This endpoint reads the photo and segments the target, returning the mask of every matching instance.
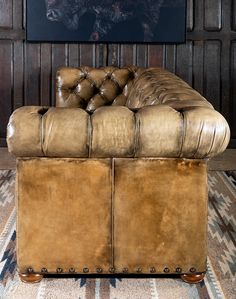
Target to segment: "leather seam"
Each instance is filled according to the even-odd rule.
[[[137,152],[139,147],[140,141],[140,118],[138,114],[139,113],[134,113],[135,123],[135,129],[134,144],[134,157],[137,157]]]
[[[87,138],[88,138],[87,142],[88,148],[88,157],[91,158],[92,146],[92,139],[93,133],[92,120],[92,116],[88,114],[88,122],[87,126],[88,130],[88,134]]]
[[[181,125],[182,129],[181,129],[182,131],[182,135],[180,149],[178,157],[182,157],[183,152],[183,148],[186,135],[186,119],[184,113],[184,111],[179,111],[180,114],[182,118],[182,127]]]

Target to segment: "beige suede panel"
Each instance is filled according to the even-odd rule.
[[[207,178],[206,165],[205,161],[173,159],[115,159],[115,184],[113,208],[114,212],[114,265],[119,273],[125,267],[131,273],[140,267],[144,273],[149,271],[151,267],[155,267],[157,271],[163,273],[163,269],[167,267],[171,273],[175,273],[178,266],[185,272],[189,272],[191,268],[195,268],[197,272],[206,272],[207,244]]]
[[[72,266],[79,272],[83,272],[83,268],[89,268],[90,273],[96,273],[96,268],[100,267],[108,269],[111,263],[111,164],[110,160],[56,159],[36,158],[34,159],[19,159],[17,166],[18,177],[17,214],[17,264],[20,272],[25,272],[28,267],[33,268],[35,272],[40,272],[42,268],[46,268],[50,272],[55,273],[58,267],[62,268],[67,273]]]

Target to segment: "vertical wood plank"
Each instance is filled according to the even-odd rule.
[[[194,5],[193,0],[187,0],[187,31],[193,31],[194,23]]]
[[[120,56],[120,45],[118,44],[112,44],[108,45],[108,65],[115,66],[119,66]]]
[[[55,83],[56,73],[58,69],[58,68],[69,65],[68,64],[68,48],[66,44],[52,44],[52,48],[51,52],[52,58],[51,56],[52,65],[52,69],[51,74],[52,72],[51,81],[51,102],[52,106],[55,106]]]
[[[22,0],[13,0],[13,28],[16,29],[22,29],[23,27],[23,9]]]
[[[95,44],[81,44],[80,47],[80,62],[81,66],[86,66],[95,67]]]
[[[95,50],[96,52],[95,57],[96,55],[95,60],[95,66],[98,67],[106,66],[107,62],[107,45],[105,44],[96,44],[96,48]]]
[[[164,63],[163,58],[163,46],[161,45],[149,45],[148,50],[148,66],[151,67],[163,67]]]
[[[222,29],[222,0],[205,0],[204,20],[204,26],[205,30],[210,31],[218,31]]]
[[[148,46],[145,44],[138,44],[137,47],[137,56],[136,60],[137,66],[146,68],[148,64]]]
[[[72,67],[78,67],[80,63],[79,58],[79,45],[77,44],[69,44],[68,47],[69,47],[68,49],[69,53],[68,54],[69,56],[68,61],[68,65]]]
[[[38,44],[25,44],[25,73],[24,80],[25,84],[24,85],[25,105],[39,105],[40,103],[40,45]]]
[[[232,30],[236,31],[236,0],[232,0],[233,3],[232,8],[232,28],[231,26]]]
[[[221,59],[221,46],[220,41],[207,41],[205,42],[204,53],[204,94],[207,99],[211,102],[218,111],[220,110],[221,82],[221,75],[220,71]]]
[[[12,28],[13,15],[12,14],[12,0],[1,0],[0,3],[0,27],[8,28]]]
[[[0,76],[0,138],[4,138],[6,133],[6,129],[9,117],[11,113],[12,109],[12,54],[12,43],[8,41],[0,41],[0,63],[1,67]]]
[[[130,44],[122,44],[121,47],[120,61],[119,65],[122,66],[126,66],[135,65],[136,61],[136,45]]]
[[[22,41],[16,41],[15,43],[14,41],[14,45],[13,66],[13,76],[14,80],[13,85],[13,106],[14,110],[24,105],[24,45]]]
[[[171,72],[175,73],[176,71],[176,45],[166,45],[165,50],[165,60],[164,62],[165,68]]]
[[[181,44],[177,46],[177,53],[176,68],[176,72],[178,76],[179,76],[189,84],[192,85],[193,71],[193,56],[192,54],[193,50],[192,43],[191,41],[187,41],[186,44]]]
[[[51,86],[52,82],[51,65],[52,64],[51,59],[51,44],[45,43],[41,45],[41,56],[40,60],[41,64],[40,81],[40,105],[46,106],[50,106],[51,104]]]
[[[203,59],[204,55],[203,52],[204,46],[204,42],[202,41],[196,41],[194,42],[193,55],[193,86],[196,90],[202,94],[203,94],[204,90],[203,89],[203,66]]]

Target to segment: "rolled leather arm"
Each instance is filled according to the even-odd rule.
[[[171,105],[163,104],[143,107],[135,112],[123,106],[107,106],[99,108],[91,115],[79,108],[22,107],[16,110],[12,115],[9,122],[7,136],[8,147],[10,152],[19,157],[45,156],[54,157],[95,157],[99,158],[118,157],[133,157],[206,158],[212,157],[224,151],[228,144],[230,135],[229,127],[223,116],[209,106],[199,106],[195,103],[185,101],[182,106],[173,101]]]

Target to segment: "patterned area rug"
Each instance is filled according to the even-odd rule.
[[[141,299],[183,299],[187,298],[198,299],[220,299],[224,298],[231,299],[236,299],[236,281],[235,277],[236,269],[236,172],[210,172],[209,177],[209,244],[208,271],[203,283],[196,285],[189,285],[183,282],[179,279],[136,278],[81,278],[57,279],[53,278],[43,279],[41,283],[33,285],[25,284],[20,282],[16,270],[15,239],[16,239],[15,226],[16,213],[14,203],[14,191],[15,171],[0,171],[0,299],[68,299]]]

